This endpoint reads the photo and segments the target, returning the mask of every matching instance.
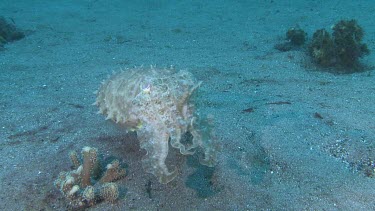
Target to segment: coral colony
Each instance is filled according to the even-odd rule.
[[[305,32],[301,29],[297,27],[293,27],[289,29],[286,34],[286,38],[292,45],[299,46],[303,45],[307,39],[307,33]]]
[[[8,42],[12,42],[18,40],[19,40],[25,37],[25,34],[14,25],[10,23],[8,23],[4,17],[0,16],[0,50],[3,49],[4,45],[8,43]]]
[[[326,68],[333,68],[341,73],[349,73],[363,70],[363,66],[360,64],[359,59],[371,53],[366,44],[362,43],[364,32],[361,26],[358,25],[356,20],[341,20],[332,27],[332,35],[325,29],[319,29],[314,32],[312,39],[307,45],[307,51],[313,62],[315,62],[318,66]],[[287,42],[279,43],[273,47],[278,50],[283,52],[293,50],[298,50],[298,47],[303,46],[307,38],[307,34],[301,29],[297,27],[291,27],[286,33],[286,38]]]
[[[69,156],[74,168],[74,170],[67,172],[61,172],[56,180],[54,184],[69,201],[70,207],[74,209],[82,209],[93,205],[103,200],[112,203],[118,199],[119,195],[118,187],[115,181],[125,177],[125,170],[121,168],[118,160],[114,160],[106,166],[106,170],[102,173],[98,159],[98,153],[96,148],[84,147],[82,150],[82,163],[80,160],[78,154],[74,151],[70,152]]]
[[[208,166],[214,166],[216,151],[214,145],[214,136],[208,120],[200,118],[191,99],[192,94],[197,90],[201,83],[196,81],[190,72],[183,70],[177,71],[173,69],[157,69],[153,67],[147,68],[140,67],[127,70],[113,75],[107,80],[103,82],[97,93],[97,98],[95,103],[99,108],[99,112],[104,115],[109,119],[122,126],[129,131],[136,131],[141,148],[145,149],[147,153],[142,160],[143,166],[146,171],[158,177],[160,183],[168,183],[176,177],[177,173],[176,169],[170,172],[165,163],[167,157],[170,143],[172,147],[179,149],[180,153],[184,155],[189,155],[194,153],[194,149],[200,147],[203,151],[205,155],[201,163]],[[190,133],[193,137],[190,144],[184,144],[183,137],[186,137],[185,133]]]
[[[317,30],[313,35],[313,39],[309,47],[310,56],[311,55],[315,62],[324,67],[330,67],[334,66],[338,67],[355,68],[359,67],[358,59],[364,56],[369,54],[370,52],[366,44],[363,44],[362,41],[364,34],[362,27],[359,26],[355,20],[342,20],[335,24],[332,28],[333,31],[332,36],[324,29]]]

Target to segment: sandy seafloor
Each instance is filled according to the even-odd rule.
[[[375,94],[374,53],[362,59],[362,63],[368,66],[367,71],[353,74],[334,74],[313,65],[304,50],[281,52],[274,49],[274,45],[283,41],[286,29],[298,25],[310,35],[317,29],[328,28],[341,19],[356,19],[366,32],[364,41],[373,52],[375,47],[374,0],[302,1],[198,1],[150,1],[144,0],[122,1],[87,0],[81,1],[21,1],[1,0],[0,14],[7,18],[12,18],[18,27],[28,32],[25,39],[5,45],[6,49],[0,52],[0,202],[0,210],[65,210],[69,208],[68,202],[53,184],[59,173],[72,169],[67,153],[72,150],[80,151],[84,146],[96,147],[104,158],[115,157],[127,165],[128,176],[118,182],[121,189],[120,199],[114,204],[104,202],[93,206],[89,210],[375,210],[375,179],[372,172],[375,159]],[[200,92],[202,96],[200,103],[204,112],[214,114],[215,127],[221,148],[215,169],[197,164],[195,156],[188,158],[172,152],[169,166],[179,167],[179,177],[166,185],[159,184],[156,178],[141,168],[141,159],[144,153],[134,135],[127,135],[124,130],[105,120],[92,104],[101,81],[114,71],[141,65],[155,65],[162,68],[172,65],[177,69],[187,69],[203,82]]]

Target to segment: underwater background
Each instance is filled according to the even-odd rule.
[[[374,73],[375,21],[375,1],[271,0],[258,1],[250,0],[177,1],[167,0],[81,0],[52,1],[38,0],[0,0],[0,139],[0,210],[75,210],[79,209],[98,210],[375,210],[375,77]],[[146,153],[140,146],[136,133],[130,132],[97,114],[99,109],[92,105],[96,99],[94,92],[112,72],[150,65],[160,69],[172,67],[178,70],[188,70],[197,80],[202,81],[196,102],[201,114],[211,114],[218,146],[216,166],[210,167],[199,164],[199,153],[187,157],[170,147],[166,165],[171,169],[178,168],[178,176],[166,184],[159,183],[158,178],[143,169],[141,160]],[[93,203],[81,196],[82,192],[69,192],[75,188],[64,190],[56,183],[62,172],[73,172],[75,168],[71,151],[76,151],[80,162],[87,146],[96,148],[103,170],[112,160],[118,160],[126,174],[116,179],[117,193],[109,199],[98,197]],[[92,177],[91,182],[100,180]]]

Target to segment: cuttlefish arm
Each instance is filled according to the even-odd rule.
[[[168,133],[163,130],[159,128],[154,128],[144,127],[137,131],[137,136],[140,142],[140,147],[148,152],[146,154],[143,158],[142,162],[144,169],[148,172],[158,177],[160,183],[166,184],[172,180],[177,176],[177,170],[172,171],[170,172],[167,167],[165,163],[168,154],[169,142],[169,137]]]

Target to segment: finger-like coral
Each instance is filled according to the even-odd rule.
[[[111,163],[106,166],[106,170],[107,169],[102,177],[101,176],[100,182],[103,183],[111,182],[119,179],[125,176],[125,170],[121,168],[120,169],[120,164],[118,160],[115,160],[111,162]]]
[[[161,183],[167,183],[174,179],[177,174],[177,170],[169,171],[165,163],[166,158],[168,154],[169,142],[173,148],[179,148],[181,155],[193,154],[195,148],[201,147],[205,153],[205,157],[202,163],[209,166],[213,166],[216,152],[212,142],[213,142],[212,130],[200,123],[204,122],[194,110],[194,104],[190,99],[195,90],[200,86],[201,82],[196,81],[191,73],[183,70],[179,71],[172,69],[167,69],[145,68],[141,67],[127,70],[113,75],[103,83],[97,93],[97,99],[95,104],[99,107],[101,113],[116,123],[125,126],[126,130],[137,131],[137,136],[140,142],[140,146],[148,152],[143,159],[143,166],[146,171],[153,174],[158,177]],[[193,135],[192,144],[188,145],[183,144],[181,140],[182,136],[188,132]]]
[[[97,153],[97,148],[85,147],[82,150],[82,163],[78,157],[78,154],[73,150],[69,155],[75,170],[67,172],[61,172],[56,180],[54,184],[69,201],[70,207],[74,209],[81,209],[86,208],[95,204],[99,201],[104,200],[113,203],[119,196],[118,186],[113,182],[125,176],[125,170],[120,167],[118,159],[107,165],[107,169],[103,172],[100,171]],[[98,181],[95,178],[101,177]]]
[[[113,203],[114,202],[118,199],[119,193],[117,184],[115,183],[110,182],[105,184],[101,187],[100,192],[101,197],[105,200]]]

